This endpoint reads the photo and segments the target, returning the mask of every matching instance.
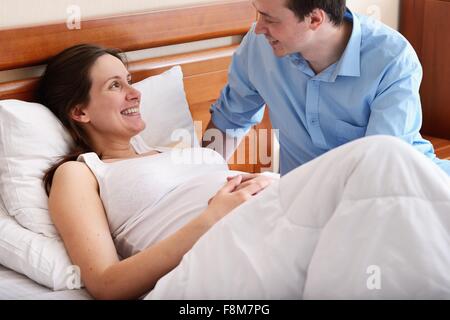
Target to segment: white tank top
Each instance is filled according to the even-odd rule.
[[[104,162],[94,153],[86,153],[79,156],[78,161],[84,162],[94,174],[99,184],[100,196],[106,212],[110,230],[118,252],[124,258],[130,256],[167,237],[191,220],[205,209],[208,201],[226,182],[226,177],[237,174],[238,172],[229,171],[226,162],[220,154],[208,148],[173,149],[167,148],[149,148],[140,137],[136,135],[131,142],[138,155],[156,149],[162,153],[142,157],[122,160],[109,163]]]

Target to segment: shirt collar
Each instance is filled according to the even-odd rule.
[[[362,39],[361,24],[359,19],[357,15],[353,14],[348,8],[344,17],[344,19],[353,21],[353,26],[352,33],[346,48],[341,58],[338,62],[334,78],[338,76],[349,76],[360,77],[360,67],[361,43]]]
[[[352,33],[346,48],[339,61],[337,62],[319,75],[315,75],[304,58],[299,53],[295,53],[288,56],[292,63],[305,73],[311,77],[315,77],[319,80],[329,82],[334,82],[338,76],[349,76],[360,77],[360,51],[362,37],[360,19],[347,8],[344,19],[352,21],[353,25]]]

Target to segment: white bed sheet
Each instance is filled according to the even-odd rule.
[[[88,300],[92,298],[85,289],[74,290],[54,291],[38,284],[27,277],[5,267],[0,264],[0,300]]]
[[[351,299],[450,299],[450,179],[443,171],[427,158],[399,139],[388,137],[369,137],[340,147],[293,171],[225,217],[203,236],[185,256],[178,267],[158,281],[154,289],[146,298],[151,299]]]

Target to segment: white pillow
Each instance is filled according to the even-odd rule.
[[[72,139],[58,120],[47,108],[39,104],[13,100],[2,100],[0,106],[0,194],[8,214],[16,219],[2,217],[0,227],[1,242],[0,263],[11,269],[24,274],[36,281],[58,291],[66,280],[64,270],[70,267],[70,262],[48,212],[48,201],[42,181],[42,177],[51,164],[69,151]],[[147,126],[142,135],[146,144],[162,146],[174,145],[169,138],[174,131],[181,128],[195,137],[194,127],[184,92],[181,67],[175,67],[162,74],[145,79],[135,85],[142,93],[141,113]],[[194,138],[191,146],[198,146],[198,140]]]
[[[147,78],[133,85],[138,90],[141,92],[141,115],[146,124],[145,130],[139,134],[149,146],[161,146],[166,147],[170,146],[187,147],[185,146],[199,147],[199,142],[195,133],[195,129],[185,94],[183,80],[183,74],[180,66],[176,66],[161,74]],[[183,135],[183,139],[178,140]],[[188,142],[185,138],[189,138]]]
[[[18,223],[31,231],[51,237],[56,237],[57,233],[48,213],[48,200],[43,185],[42,178],[46,170],[57,160],[69,152],[72,140],[69,134],[49,109],[39,104],[22,102],[17,100],[6,100],[0,102],[0,194],[9,215],[15,218]]]
[[[71,263],[61,240],[42,236],[24,228],[13,218],[8,215],[1,197],[0,199],[0,264],[25,275],[43,285],[56,290],[65,290],[71,283],[73,273],[70,267]]]
[[[68,289],[67,284],[73,274],[71,263],[61,240],[57,238],[50,238],[33,232],[24,228],[20,225],[11,217],[4,213],[0,207],[0,264],[25,275],[37,282],[54,290],[64,290]]]

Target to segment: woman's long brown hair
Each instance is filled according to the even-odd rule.
[[[75,161],[81,154],[94,151],[88,138],[78,123],[72,119],[70,115],[72,110],[78,105],[88,105],[90,98],[90,90],[92,85],[92,81],[90,75],[90,70],[98,58],[106,54],[109,54],[121,60],[127,66],[126,60],[119,50],[101,47],[96,45],[88,44],[82,44],[66,49],[51,59],[47,65],[46,70],[39,83],[37,91],[37,101],[51,110],[69,132],[74,141],[74,145],[71,151],[51,167],[44,175],[43,181],[47,195],[49,195],[54,175],[57,168],[67,161]]]

